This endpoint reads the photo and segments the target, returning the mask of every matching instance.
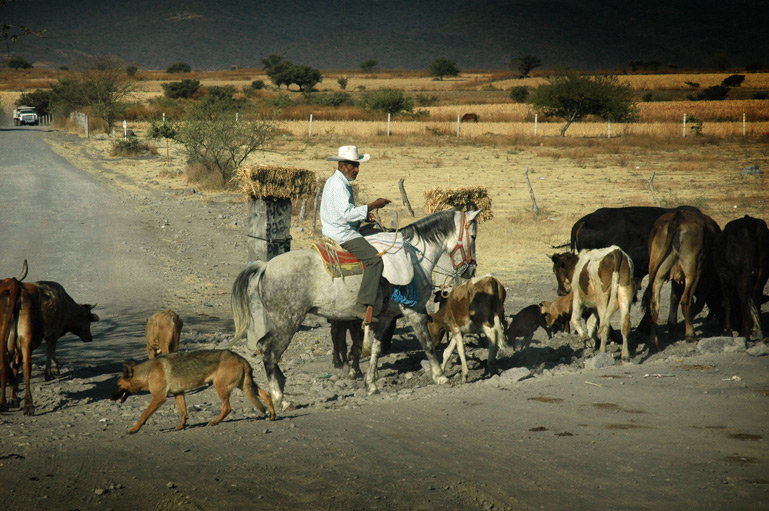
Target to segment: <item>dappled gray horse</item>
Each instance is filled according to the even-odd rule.
[[[232,306],[236,331],[235,340],[239,339],[247,332],[248,346],[261,353],[275,407],[282,406],[285,378],[278,364],[282,355],[299,329],[306,314],[311,313],[333,320],[346,320],[355,319],[353,312],[361,279],[359,275],[333,279],[326,271],[320,258],[314,250],[298,250],[282,254],[265,263],[259,261],[245,268],[233,283]],[[427,327],[428,319],[426,305],[432,292],[431,273],[441,256],[448,253],[455,271],[468,275],[475,271],[475,240],[477,233],[476,217],[479,211],[467,212],[453,210],[434,213],[405,227],[400,231],[416,261],[414,281],[418,297],[416,304],[407,307],[390,299],[387,309],[377,314],[378,318],[371,345],[371,358],[365,382],[370,394],[376,392],[377,364],[380,353],[382,336],[396,316],[402,315],[413,329],[429,360],[433,380],[440,384],[447,382],[436,356]]]

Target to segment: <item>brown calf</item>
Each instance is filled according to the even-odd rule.
[[[495,358],[499,342],[505,339],[506,321],[504,313],[505,290],[502,284],[494,277],[489,275],[482,277],[476,277],[462,284],[453,287],[445,299],[439,292],[436,296],[436,301],[440,301],[440,306],[438,311],[430,315],[429,330],[434,346],[439,343],[445,332],[450,332],[451,340],[443,355],[442,370],[444,371],[455,346],[461,359],[463,381],[467,381],[468,372],[462,335],[470,333],[485,334],[489,342],[486,374],[492,374],[496,372]]]
[[[507,343],[519,348],[515,340],[519,337],[523,338],[520,344],[521,349],[527,348],[533,337],[534,332],[541,326],[546,332],[549,338],[552,338],[550,329],[546,322],[545,316],[541,309],[540,305],[534,304],[524,308],[514,315],[509,327],[505,333]]]
[[[11,406],[18,407],[18,399],[16,395],[16,373],[12,372],[11,365],[12,354],[16,343],[16,327],[21,295],[21,282],[26,276],[28,272],[28,265],[26,259],[19,277],[0,280],[0,411],[5,411],[8,407],[6,400],[5,388],[10,375],[11,383]]]
[[[600,351],[605,353],[609,335],[611,317],[618,308],[621,314],[621,330],[623,341],[621,356],[623,361],[630,361],[628,338],[630,327],[630,309],[635,290],[633,261],[617,246],[612,246],[607,248],[581,251],[577,257],[575,265],[571,266],[575,254],[567,254],[566,262],[560,267],[563,271],[555,273],[559,280],[559,291],[572,292],[572,308],[570,324],[585,342],[593,336],[596,320],[598,321],[598,336],[601,342]],[[588,320],[588,331],[583,330],[581,321],[584,309],[594,310],[592,317]]]
[[[693,324],[693,319],[702,309],[706,301],[711,310],[721,317],[722,309],[720,287],[714,265],[713,255],[720,229],[717,223],[707,215],[690,211],[677,210],[665,214],[658,218],[651,231],[649,241],[649,283],[643,297],[643,307],[649,313],[650,325],[650,345],[658,349],[657,326],[660,305],[659,300],[662,284],[669,279],[673,288],[683,288],[681,292],[677,292],[685,322],[685,337],[688,342],[696,340]],[[678,309],[678,303],[671,300],[671,312]],[[698,301],[694,301],[695,292],[698,296]]]
[[[571,291],[565,295],[559,296],[554,301],[544,301],[539,304],[541,314],[544,316],[545,322],[550,331],[569,331],[569,322],[571,317],[573,297]]]
[[[16,342],[13,348],[15,357],[23,359],[25,383],[24,414],[31,415],[35,412],[30,388],[31,368],[31,352],[45,340],[47,344],[47,356],[45,374],[46,381],[58,373],[58,365],[55,352],[57,340],[68,332],[78,336],[83,342],[92,342],[90,327],[91,323],[99,320],[98,316],[90,312],[94,305],[86,304],[77,304],[66,292],[61,285],[55,282],[42,281],[22,285],[16,332]]]
[[[167,310],[156,313],[148,319],[146,326],[147,354],[149,359],[154,358],[157,354],[176,352],[178,349],[183,322],[179,316],[172,310]]]

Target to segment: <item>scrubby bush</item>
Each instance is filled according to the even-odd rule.
[[[21,57],[10,57],[6,63],[7,67],[13,69],[29,69],[33,67],[31,63],[30,63],[25,59]]]
[[[729,93],[729,87],[722,85],[715,85],[704,89],[696,94],[687,95],[687,98],[692,101],[718,101],[726,99]]]
[[[360,69],[361,69],[365,72],[369,72],[373,70],[373,68],[377,66],[378,65],[378,61],[374,59],[366,59],[359,64]]]
[[[510,94],[510,98],[514,101],[518,103],[524,103],[527,99],[529,95],[529,90],[528,86],[517,86],[511,88]]]
[[[176,82],[163,83],[161,85],[164,91],[165,96],[172,99],[187,98],[194,97],[198,92],[201,86],[200,82],[198,80],[190,79],[186,79]]]
[[[438,96],[434,95],[420,94],[416,94],[414,99],[418,106],[431,106],[435,105],[438,101]]]
[[[443,80],[444,77],[449,77],[456,76],[461,72],[454,61],[446,58],[438,58],[429,65],[428,72],[429,76],[435,77],[439,80]]]
[[[340,87],[340,89],[345,90],[348,84],[348,78],[344,77],[341,77],[337,79],[337,82]]]
[[[343,106],[350,106],[354,105],[354,102],[349,94],[345,92],[338,91],[327,94],[321,94],[315,93],[307,96],[305,100],[307,104],[312,104],[322,106],[336,107]]]
[[[186,63],[182,62],[177,62],[172,64],[167,68],[166,72],[170,74],[177,73],[187,73],[193,71],[190,65]]]
[[[16,106],[29,106],[35,109],[38,115],[49,115],[51,112],[51,103],[53,99],[53,95],[51,90],[36,89],[35,91],[27,93],[22,93],[17,101],[15,102]]]
[[[133,65],[131,66],[126,67],[126,74],[131,77],[134,77],[138,71],[138,67]]]
[[[395,88],[383,88],[381,89],[364,94],[360,101],[360,106],[366,109],[380,111],[385,113],[396,114],[402,112],[412,112],[414,104],[413,99],[405,95],[403,91]]]
[[[264,89],[266,83],[262,80],[253,80],[251,84],[251,89],[255,91]]]
[[[126,139],[119,139],[114,141],[110,152],[111,156],[118,156],[127,157],[139,155],[148,152],[155,153],[151,147],[145,142],[135,137],[130,137]]]

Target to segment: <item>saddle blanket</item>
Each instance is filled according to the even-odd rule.
[[[415,259],[412,251],[407,244],[400,233],[388,233],[384,232],[366,236],[366,240],[381,253],[384,266],[383,277],[392,284],[398,286],[408,285],[413,279]],[[337,245],[333,247],[327,243],[317,243],[312,246],[320,255],[326,270],[333,278],[354,275],[363,274],[363,265],[361,261]]]

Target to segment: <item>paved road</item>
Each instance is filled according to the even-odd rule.
[[[27,281],[48,280],[58,281],[77,302],[100,304],[95,311],[103,319],[93,329],[96,339],[109,338],[113,343],[106,345],[100,342],[89,345],[88,356],[100,357],[99,353],[119,346],[126,336],[135,338],[143,335],[143,321],[151,314],[165,287],[152,260],[141,253],[137,239],[149,233],[143,231],[143,221],[131,208],[121,207],[122,199],[109,189],[70,164],[51,150],[43,139],[43,127],[0,127],[0,231],[3,239],[0,245],[0,277],[19,275],[25,258],[30,266]],[[135,297],[138,291],[148,299],[137,301]],[[60,344],[63,350],[67,350],[68,342]]]

